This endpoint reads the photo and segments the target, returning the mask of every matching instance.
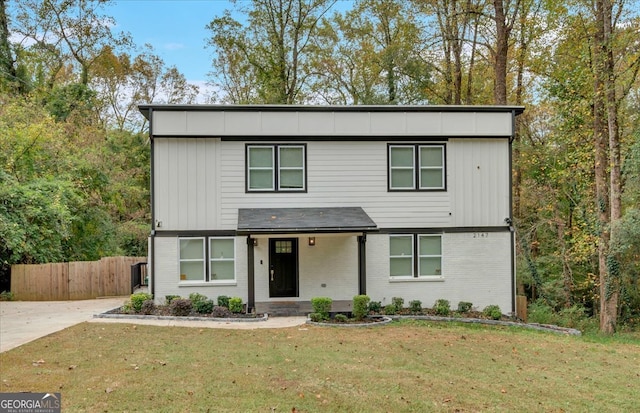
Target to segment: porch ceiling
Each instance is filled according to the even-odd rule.
[[[239,235],[273,233],[329,233],[352,232],[369,232],[378,230],[376,223],[371,219],[361,207],[333,207],[331,208],[261,208],[239,209],[237,231]]]

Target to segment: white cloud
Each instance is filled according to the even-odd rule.
[[[173,43],[165,43],[163,46],[164,49],[169,50],[177,50],[182,49],[186,46],[184,45],[185,44],[172,42]]]

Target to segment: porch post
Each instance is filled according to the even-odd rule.
[[[359,294],[362,295],[366,294],[366,233],[362,233],[364,235],[358,236],[358,261],[359,283]]]
[[[248,312],[255,308],[255,292],[254,279],[255,275],[254,260],[254,245],[253,240],[251,236],[247,236],[247,255],[248,277],[248,287],[247,310]]]

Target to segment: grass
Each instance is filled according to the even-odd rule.
[[[639,411],[640,404],[640,336],[628,336],[623,340],[599,338],[585,339],[514,329],[407,321],[371,328],[336,328],[307,326],[298,328],[263,330],[225,330],[116,324],[84,323],[0,354],[2,392],[61,392],[64,412],[103,412],[142,411],[165,412],[470,412],[482,411],[587,412]]]

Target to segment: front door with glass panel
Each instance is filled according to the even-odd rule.
[[[270,297],[298,297],[298,241],[295,237],[288,239],[269,239],[269,252],[270,256],[269,263],[269,287]]]

